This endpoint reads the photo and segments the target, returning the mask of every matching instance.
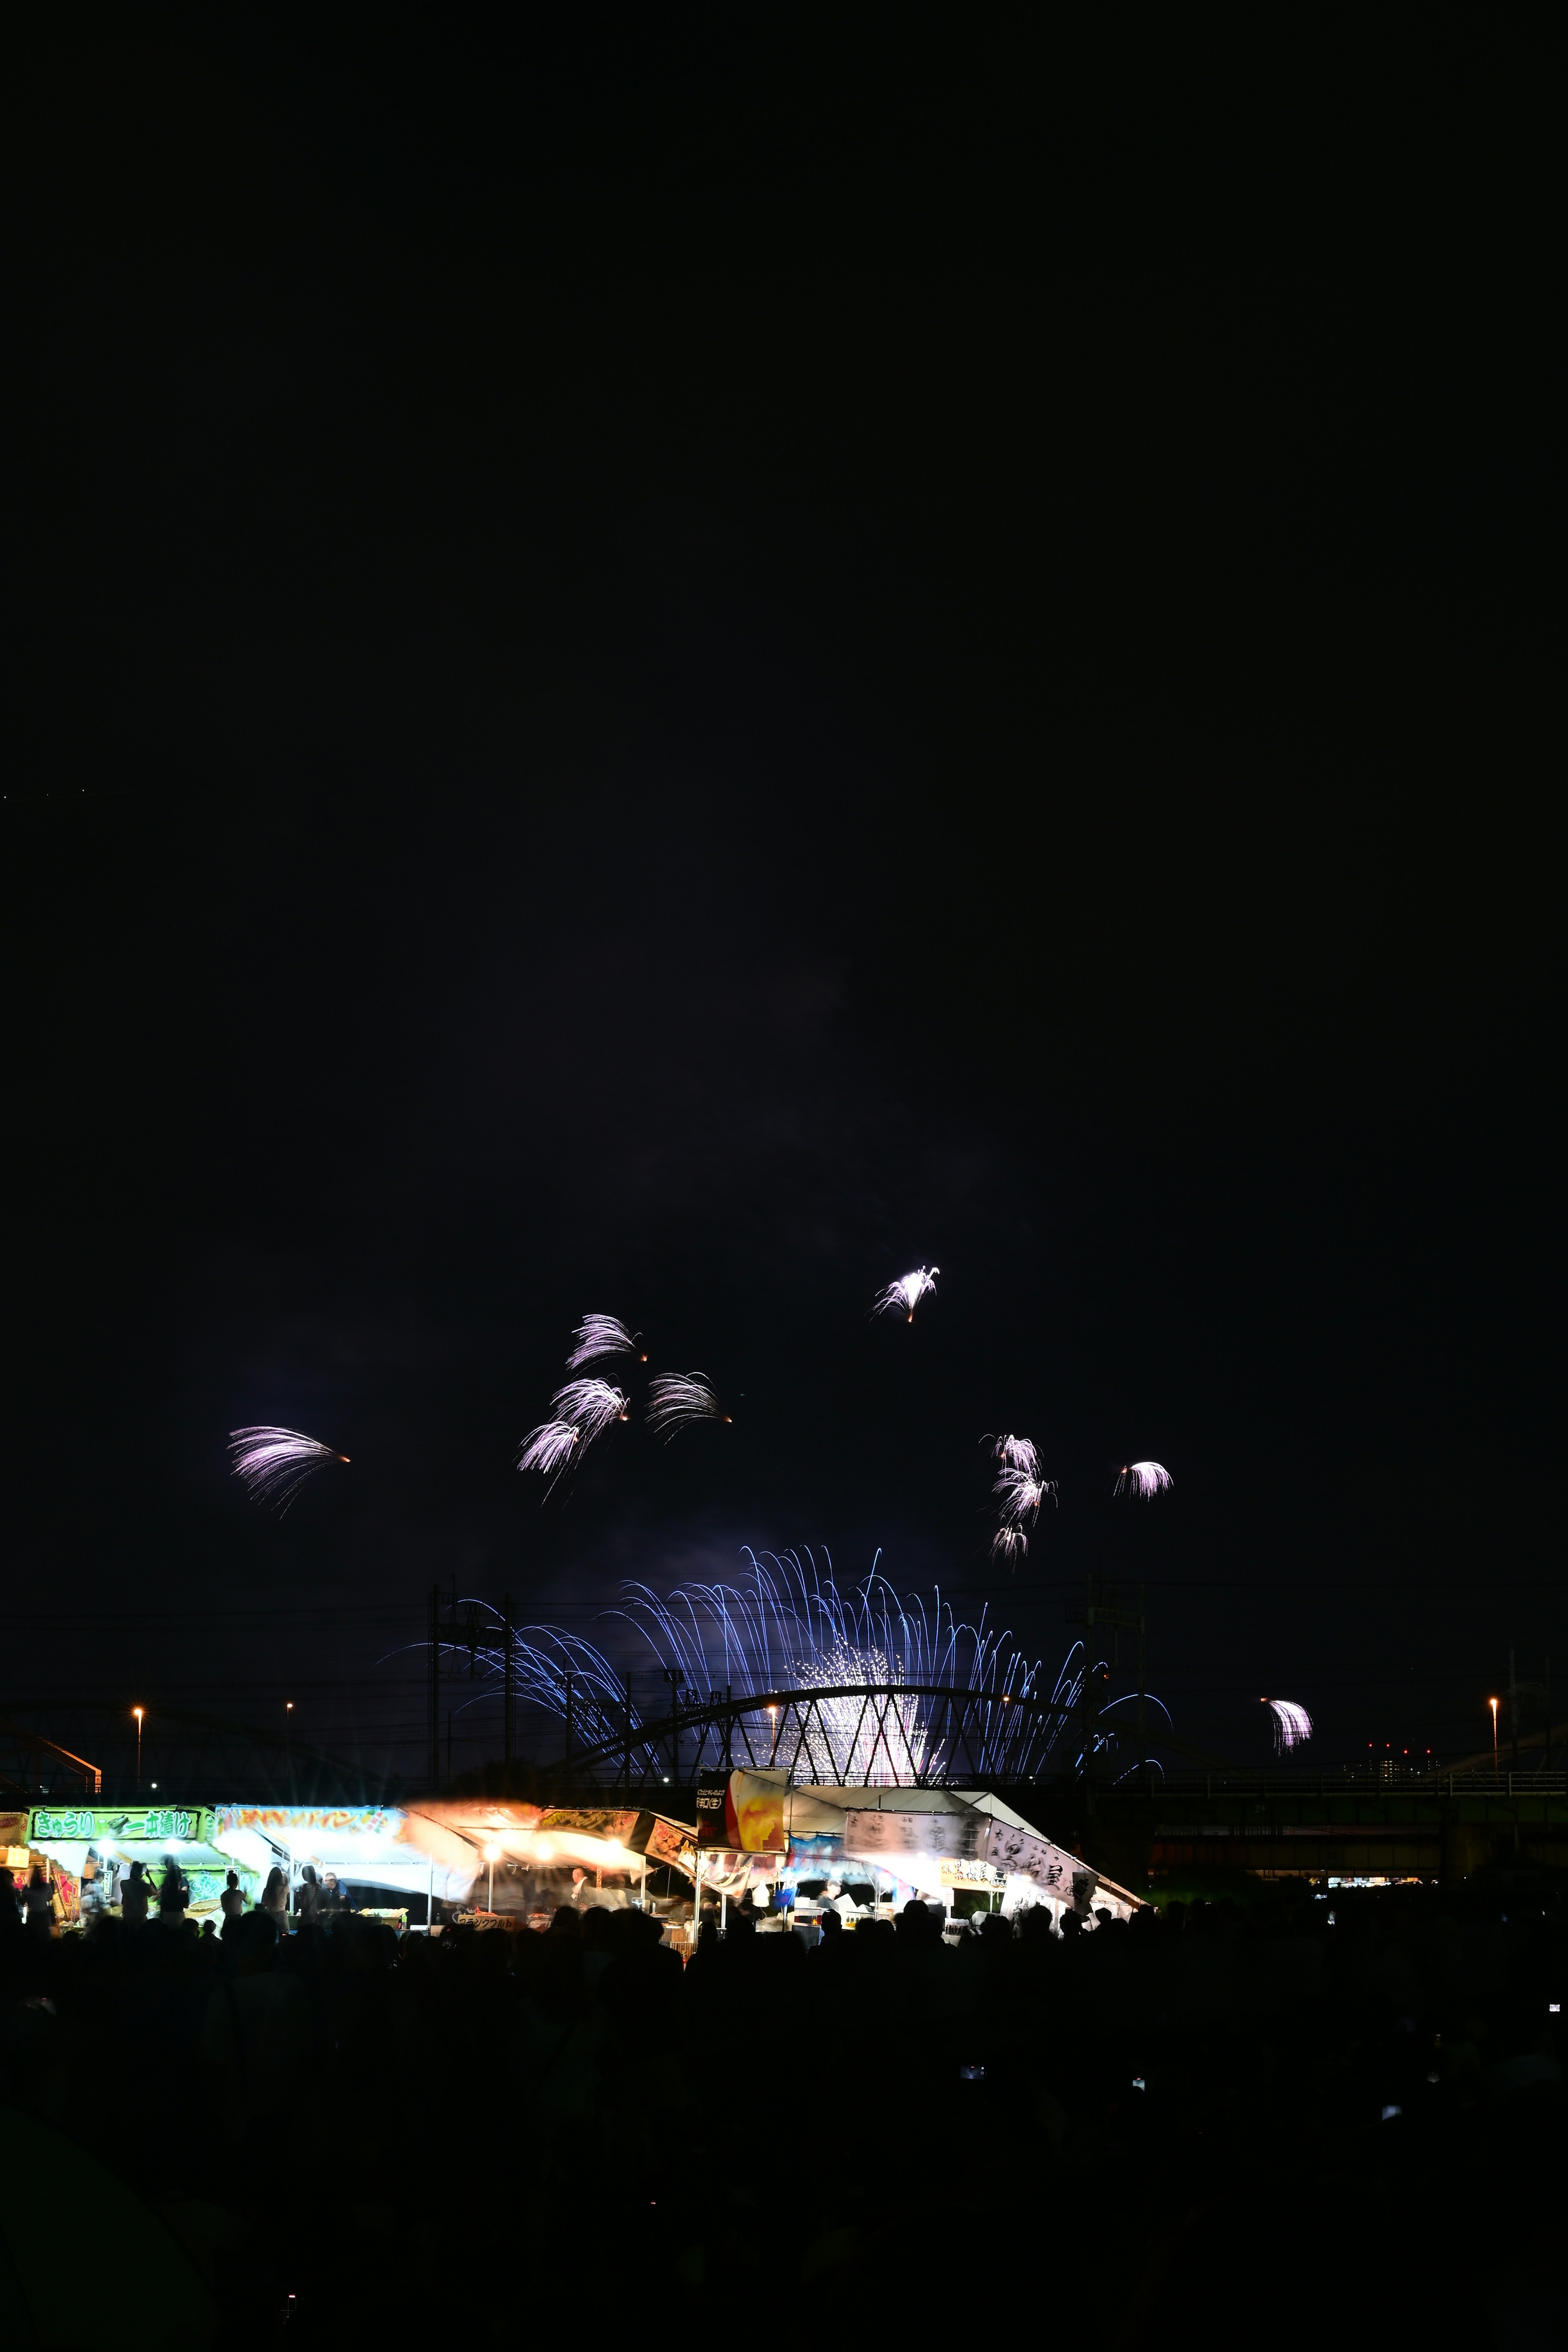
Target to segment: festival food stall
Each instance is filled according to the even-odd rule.
[[[332,1883],[352,1907],[399,1916],[410,1910],[426,1917],[436,1905],[465,1902],[479,1865],[474,1846],[431,1818],[394,1806],[253,1806],[228,1804],[216,1808],[215,1837],[221,1853],[264,1882],[273,1866],[281,1867],[289,1885],[292,1908],[307,1866],[323,1889]]]
[[[249,1907],[276,1866],[286,1875],[293,1910],[306,1868],[353,1909],[424,1926],[443,1916],[543,1927],[562,1903],[648,1907],[693,1937],[702,1906],[717,1905],[721,1924],[742,1899],[764,1930],[816,1919],[831,1907],[846,1927],[898,1911],[911,1896],[932,1905],[955,1925],[977,1907],[1010,1916],[1044,1903],[1056,1921],[1070,1908],[1089,1924],[1099,1911],[1127,1918],[1141,1901],[1042,1836],[990,1791],[937,1789],[791,1786],[783,1773],[737,1769],[704,1777],[697,1791],[695,1825],[637,1806],[552,1806],[484,1799],[436,1801],[410,1806],[42,1806],[0,1820],[7,1865],[19,1885],[35,1859],[48,1863],[57,1916],[69,1925],[93,1907],[115,1908],[129,1864],[142,1861],[153,1906],[165,1868],[176,1864],[189,1885],[191,1916],[215,1915],[231,1867]]]
[[[634,1904],[670,1913],[670,1897],[650,1894],[649,1874],[674,1870],[689,1879],[693,1874],[697,1835],[692,1826],[636,1806],[552,1806],[487,1799],[433,1802],[412,1811],[410,1834],[416,1842],[434,1832],[467,1841],[482,1874],[473,1887],[474,1917],[543,1926],[562,1902],[620,1908]]]
[[[153,1908],[168,1864],[176,1864],[189,1889],[188,1916],[216,1916],[230,1861],[214,1843],[215,1815],[212,1808],[173,1804],[118,1806],[57,1803],[33,1807],[26,1817],[27,1862],[47,1861],[57,1899],[57,1916],[68,1925],[79,1921],[84,1908],[118,1908],[121,1887],[132,1862],[142,1861]],[[256,1885],[247,1885],[247,1899],[254,1899]]]
[[[833,1907],[847,1927],[897,1908],[911,1897],[939,1906],[946,1915],[984,1906],[1014,1917],[1023,1908],[1044,1903],[1057,1923],[1068,1908],[1088,1921],[1100,1909],[1125,1920],[1142,1901],[1037,1832],[992,1792],[944,1789],[790,1787],[782,1772],[739,1770],[710,1777],[699,1789],[700,1858],[706,1890],[709,1848],[731,1882],[743,1858],[753,1899],[805,1920]]]

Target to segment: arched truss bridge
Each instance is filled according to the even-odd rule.
[[[616,1738],[576,1746],[568,1714],[566,1749],[549,1777],[632,1788],[668,1776],[673,1782],[723,1768],[784,1769],[795,1785],[972,1786],[994,1780],[1016,1780],[1076,1764],[1077,1751],[1057,1738],[1075,1711],[1057,1701],[909,1684],[784,1689],[737,1697],[729,1693],[698,1698],[654,1725],[630,1721]]]

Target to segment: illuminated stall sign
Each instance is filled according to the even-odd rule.
[[[563,1832],[596,1836],[629,1846],[641,1817],[636,1809],[560,1807],[542,1810],[531,1826],[541,1832]]]
[[[311,1834],[396,1838],[400,1817],[396,1811],[382,1807],[314,1807],[226,1805],[217,1809],[216,1822],[219,1832],[226,1835],[246,1828],[284,1842]]]
[[[649,1864],[678,1868],[689,1876],[693,1871],[697,1848],[690,1833],[677,1823],[660,1817],[655,1821],[643,1850]]]
[[[737,1769],[727,1773],[704,1775],[696,1790],[699,1843],[703,1851],[717,1850],[750,1853],[783,1853],[790,1843],[785,1827],[785,1809],[790,1794],[783,1778]]]
[[[984,1852],[993,1867],[1005,1874],[1026,1876],[1045,1893],[1062,1900],[1070,1895],[1077,1865],[1074,1858],[1051,1842],[1027,1831],[995,1819],[991,1822]]]
[[[969,1861],[985,1857],[986,1817],[977,1813],[851,1810],[847,1813],[843,1846],[846,1856],[866,1860],[894,1859],[900,1855],[939,1860]]]
[[[142,1843],[159,1845],[210,1843],[215,1821],[210,1809],[174,1805],[125,1808],[53,1806],[34,1808],[29,1815],[29,1843],[37,1844],[52,1842],[122,1844]]]

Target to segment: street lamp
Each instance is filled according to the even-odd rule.
[[[142,1736],[144,1710],[142,1706],[137,1706],[132,1711],[136,1721],[137,1745],[136,1787],[140,1797],[142,1780]]]
[[[1489,1702],[1493,1717],[1494,1749],[1494,1782],[1498,1777],[1498,1723],[1499,1699],[1493,1696]]]
[[[482,1849],[489,1866],[489,1893],[487,1909],[493,1916],[493,1876],[495,1861],[500,1857],[501,1848],[493,1839]]]

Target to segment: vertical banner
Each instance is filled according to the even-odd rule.
[[[722,1850],[738,1853],[783,1853],[788,1848],[784,1810],[789,1792],[783,1780],[738,1769],[728,1773],[703,1775],[695,1792],[700,1846],[703,1851]]]

